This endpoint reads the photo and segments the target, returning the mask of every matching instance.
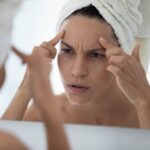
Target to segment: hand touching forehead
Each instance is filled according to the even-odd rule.
[[[111,27],[111,26],[104,22],[102,22],[94,18],[90,18],[83,16],[77,15],[79,16],[75,16],[71,17],[64,22],[61,27],[61,29],[65,30],[65,35],[63,38],[63,40],[69,44],[75,48],[73,49],[78,49],[79,47],[83,49],[91,49],[99,47],[100,45],[98,40],[101,36],[108,40],[113,42],[116,41],[113,31]]]

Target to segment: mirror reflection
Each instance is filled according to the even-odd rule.
[[[73,0],[63,1],[57,0],[53,7],[48,1],[34,0],[30,1],[18,1],[14,2],[4,1],[0,2],[1,17],[0,24],[1,55],[0,59],[1,68],[0,72],[1,92],[1,120],[8,120],[46,122],[47,133],[52,129],[57,132],[52,136],[61,135],[59,139],[64,149],[69,149],[65,133],[62,127],[63,123],[117,127],[150,129],[150,98],[149,73],[148,69],[149,61],[149,23],[147,17],[149,13],[150,2],[137,0],[133,2],[129,0],[125,2],[117,0],[111,2],[107,0],[103,2],[99,0],[87,1],[71,1]],[[55,122],[56,125],[53,129],[50,122]],[[53,141],[54,147],[56,146]]]

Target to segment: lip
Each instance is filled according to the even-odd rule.
[[[71,93],[83,93],[89,90],[91,88],[82,84],[67,84],[67,87]]]

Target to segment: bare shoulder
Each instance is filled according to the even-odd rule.
[[[28,107],[26,110],[25,114],[23,118],[23,120],[28,121],[42,121],[42,118],[40,117],[40,113],[38,109],[38,108],[34,102],[32,102]]]
[[[35,103],[33,101],[31,104],[27,109],[23,118],[23,120],[28,121],[41,121],[43,120],[39,110]],[[62,112],[64,111],[67,103],[67,98],[65,94],[66,93],[61,93],[63,94],[55,95],[55,99],[57,100],[61,110],[62,110]]]
[[[57,98],[58,103],[61,103],[59,104],[63,106],[67,104],[68,104],[68,100],[66,94],[65,93],[61,93],[63,94],[56,95],[56,100]]]

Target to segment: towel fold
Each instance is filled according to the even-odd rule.
[[[139,7],[139,11],[141,12],[142,16],[143,19],[142,24],[139,30],[138,37],[141,38],[150,38],[150,18],[149,20],[150,14],[150,0],[142,0]]]
[[[142,21],[142,17],[139,11],[138,12],[138,7],[140,3],[140,0],[68,0],[68,1],[64,6],[61,11],[57,26],[57,31],[58,31],[61,25],[67,17],[73,13],[73,12],[89,5],[93,5],[110,25],[111,25],[118,39],[118,41],[124,51],[130,54],[132,49],[134,45],[135,36],[137,35],[139,26],[141,25]]]

